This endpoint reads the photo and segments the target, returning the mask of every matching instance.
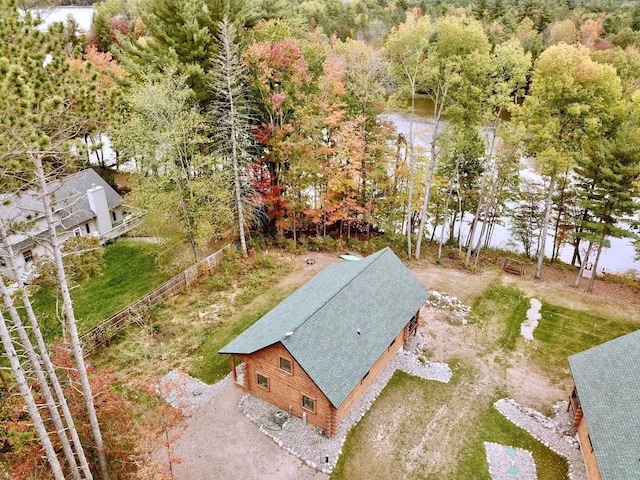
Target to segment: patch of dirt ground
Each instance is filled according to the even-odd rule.
[[[256,427],[238,408],[238,404],[244,392],[239,386],[229,383],[208,403],[187,420],[187,425],[172,446],[172,456],[178,460],[172,464],[173,476],[176,480],[248,480],[253,479],[276,480],[326,480],[327,476],[312,469],[282,449]]]
[[[458,382],[440,387],[428,387],[438,390],[436,404],[425,404],[417,392],[399,392],[403,400],[391,399],[392,404],[372,409],[363,421],[372,424],[365,444],[351,448],[346,472],[344,478],[387,478],[392,470],[396,478],[453,478],[460,452],[468,433],[468,427],[498,392],[511,396],[517,401],[543,411],[548,411],[553,403],[566,397],[569,385],[553,384],[528,357],[516,351],[505,353],[496,346],[501,334],[500,326],[487,322],[475,322],[465,325],[454,323],[443,311],[424,307],[419,330],[426,337],[425,354],[429,360],[449,363],[458,370]],[[177,480],[223,479],[327,479],[325,475],[314,471],[280,448],[239,412],[238,403],[243,392],[240,388],[231,386],[187,421],[188,425],[174,446],[173,454],[183,460],[173,468]],[[521,277],[505,274],[496,268],[473,273],[421,262],[412,265],[411,270],[426,288],[454,295],[471,305],[491,282],[497,281],[514,285],[528,296],[573,309],[593,311],[607,316],[635,318],[640,304],[640,296],[636,289],[597,280],[594,294],[585,293],[586,283],[578,289],[572,289],[573,275],[569,270],[546,268],[541,282],[528,275]],[[339,260],[337,254],[309,253],[299,256],[277,252],[273,253],[295,263],[295,269],[278,284],[284,290],[293,290],[329,264]],[[388,463],[396,466],[392,469],[382,466]]]

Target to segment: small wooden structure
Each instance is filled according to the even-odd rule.
[[[522,261],[515,259],[506,257],[503,263],[503,267],[502,267],[505,272],[520,275],[524,275],[525,271],[525,265]]]

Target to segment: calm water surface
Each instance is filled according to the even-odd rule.
[[[599,271],[603,268],[607,271],[623,273],[632,269],[640,272],[640,261],[634,261],[635,251],[632,242],[628,239],[622,239],[610,238],[611,247],[603,249],[599,263]],[[425,150],[433,132],[434,125],[432,117],[433,113],[433,105],[428,99],[420,98],[416,103],[416,118],[414,122],[414,133],[417,144],[422,146]],[[523,253],[522,245],[510,234],[510,220],[504,216],[495,228],[490,246]],[[394,112],[382,115],[395,125],[398,131],[408,137],[410,118],[410,114]],[[573,255],[573,246],[564,244],[561,248],[560,257],[565,262],[570,263]],[[542,177],[529,166],[520,173],[530,179],[538,179],[542,184]],[[463,239],[468,235],[472,216],[468,215],[465,219],[462,229]],[[552,252],[553,236],[549,236],[546,245],[546,253],[550,256]],[[440,228],[436,228],[436,238],[439,238]],[[584,251],[588,245],[584,241]],[[480,227],[475,235],[479,236]],[[595,260],[595,251],[591,260]]]

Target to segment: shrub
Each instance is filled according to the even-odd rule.
[[[310,251],[322,251],[324,248],[324,244],[323,237],[318,236],[314,236],[312,237],[308,237],[308,247]]]
[[[327,251],[335,251],[336,249],[337,243],[335,239],[333,237],[329,236],[325,236],[323,240],[324,249],[322,250]]]

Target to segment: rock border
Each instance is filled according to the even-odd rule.
[[[542,317],[540,312],[542,305],[541,301],[536,298],[531,298],[529,302],[530,306],[526,313],[526,320],[521,323],[520,330],[521,336],[530,341],[534,339],[533,333],[537,327]]]
[[[572,480],[588,480],[586,468],[579,444],[575,436],[576,430],[572,423],[571,416],[567,411],[567,401],[559,402],[554,405],[555,416],[551,418],[546,416],[534,409],[518,404],[514,399],[504,398],[495,402],[494,407],[510,422],[526,431],[532,436],[538,440],[551,450],[567,459],[569,466],[568,476]]]
[[[327,437],[318,432],[317,428],[303,423],[302,419],[287,415],[287,420],[280,428],[273,419],[276,407],[250,394],[243,396],[239,403],[240,410],[254,423],[259,426],[261,432],[270,437],[277,444],[312,468],[329,475],[336,465],[348,433],[368,411],[396,370],[428,380],[433,380],[448,383],[453,373],[447,364],[421,360],[413,353],[402,348],[398,352],[383,369],[368,389],[354,405],[340,424],[335,435],[331,437]],[[418,348],[423,337],[417,339],[413,348]]]

